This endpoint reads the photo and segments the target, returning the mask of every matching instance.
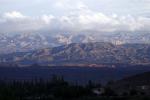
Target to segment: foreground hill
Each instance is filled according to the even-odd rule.
[[[131,86],[138,86],[149,85],[150,87],[150,72],[144,72],[146,73],[139,74],[129,77],[123,79],[119,81],[118,82],[119,85],[125,85],[128,86],[126,85]]]
[[[92,66],[99,67],[99,66],[103,67],[103,65],[108,64],[133,64],[149,64],[150,62],[150,45],[146,44],[130,44],[118,45],[114,45],[110,43],[98,42],[94,43],[73,43],[68,45],[58,46],[60,47],[49,48],[38,50],[33,51],[29,52],[21,52],[4,55],[0,55],[0,61],[3,63],[13,63],[19,65],[29,65],[33,64],[46,65],[59,65],[72,66],[74,65],[79,66],[83,66],[87,65],[88,66]]]
[[[12,67],[14,68],[8,67],[0,67],[0,80],[10,81],[11,80],[26,80],[26,81],[38,79],[48,80],[52,78],[53,75],[62,76],[63,76],[66,81],[74,83],[84,84],[84,85],[88,83],[89,79],[90,80],[96,83],[106,83],[111,80],[118,80],[127,77],[135,75],[141,73],[146,72],[148,69],[150,72],[150,68],[148,68],[145,66],[147,68],[141,68],[137,66],[130,66],[130,68],[126,68],[118,67],[114,69],[115,68],[94,68],[84,67],[86,68],[80,67],[65,67],[59,66],[51,67],[43,66],[41,67],[36,66],[32,67]]]
[[[131,93],[129,94],[135,94],[133,95],[137,94],[146,95],[150,95],[150,72],[143,72],[145,73],[135,75],[121,79],[121,80],[115,82],[115,84],[112,84],[111,87],[119,93],[122,94],[126,93],[125,94]]]

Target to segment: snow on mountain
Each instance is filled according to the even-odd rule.
[[[0,34],[0,54],[3,54],[15,52],[24,52],[29,51],[46,48],[60,46],[60,45],[64,45],[74,43],[80,43],[97,42],[110,42],[114,44],[121,45],[119,44],[132,43],[150,43],[150,34],[148,33],[142,32],[144,33],[126,33],[128,32],[121,33],[121,32],[119,33],[108,34],[100,33],[99,35],[89,34],[58,34],[54,35],[50,34],[42,34],[44,33],[39,34],[35,33],[36,34],[31,33],[27,33],[11,35],[5,34]]]

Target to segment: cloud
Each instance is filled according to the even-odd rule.
[[[15,11],[12,12],[8,12],[4,14],[4,17],[7,18],[14,18],[12,19],[17,18],[24,18],[26,17],[19,12]]]
[[[2,16],[1,14],[0,27],[0,32],[6,33],[21,32],[27,32],[25,31],[29,32],[37,30],[39,30],[45,27],[45,26],[48,21],[49,19],[50,21],[50,16],[44,16],[44,15],[41,17],[34,17],[26,16],[22,14],[21,13],[16,11],[11,11],[13,12],[8,12],[3,14]]]
[[[54,16],[50,15],[44,15],[40,18],[47,24],[49,24],[51,20],[55,18]]]
[[[78,7],[83,9],[76,12],[76,11],[71,13],[67,15],[62,16],[44,15],[34,17],[28,16],[16,11],[8,12],[5,13],[0,16],[0,32],[5,33],[14,33],[31,32],[31,33],[35,31],[37,32],[46,31],[50,33],[56,32],[73,33],[91,32],[95,33],[94,32],[100,33],[103,32],[107,32],[126,31],[150,31],[149,26],[150,28],[150,18],[144,17],[134,17],[130,15],[122,16],[120,16],[116,14],[108,15],[98,12],[94,12],[85,7],[82,4]]]
[[[150,28],[150,22],[148,17],[150,9],[150,0],[31,0],[0,0],[1,11],[0,14],[0,33],[17,33],[30,32],[28,33],[38,32],[59,33],[87,33],[85,32],[94,33],[108,32],[125,31],[150,31],[149,26]],[[139,13],[140,16],[132,17],[136,14],[134,13]],[[131,15],[126,15],[129,13]],[[141,17],[144,15],[146,17]],[[10,11],[13,10],[15,11]]]

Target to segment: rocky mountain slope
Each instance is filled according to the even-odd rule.
[[[127,64],[150,64],[150,45],[146,44],[131,44],[115,45],[111,43],[97,42],[93,42],[95,43],[74,43],[67,45],[60,46],[52,48],[47,48],[39,50],[35,50],[28,52],[19,52],[15,53],[7,54],[0,55],[0,59],[1,63],[15,63],[21,65],[29,65],[33,64],[46,65],[68,65],[72,66],[73,65],[77,65],[81,66],[83,65],[94,66],[98,66],[102,64],[110,64],[114,63]]]

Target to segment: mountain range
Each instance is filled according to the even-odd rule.
[[[73,65],[80,66],[101,67],[105,67],[106,64],[127,64],[140,65],[150,64],[150,45],[148,44],[128,44],[116,45],[111,43],[101,42],[93,42],[91,43],[74,43],[68,44],[61,46],[51,48],[47,48],[38,50],[34,50],[26,52],[18,52],[6,54],[2,54],[0,55],[0,59],[1,63],[11,63],[16,65],[16,64],[21,66],[22,65],[31,65],[36,64],[40,65],[55,66],[59,65],[68,66],[75,66]],[[114,67],[116,66],[112,66],[110,67]]]
[[[118,45],[130,43],[132,44],[135,43],[149,44],[150,42],[150,34],[146,32],[137,32],[133,33],[129,32],[118,32],[116,33],[105,33],[93,34],[95,33],[87,34],[83,33],[81,34],[68,34],[70,33],[62,34],[58,34],[38,33],[31,33],[5,34],[0,33],[0,54],[5,54],[17,52],[26,52],[34,50],[37,50],[45,48],[51,48],[63,45],[65,45],[73,43],[81,43],[98,42],[109,42],[113,44]]]

